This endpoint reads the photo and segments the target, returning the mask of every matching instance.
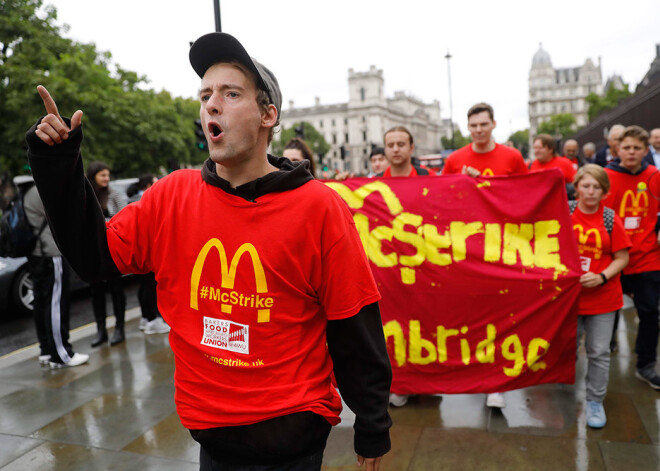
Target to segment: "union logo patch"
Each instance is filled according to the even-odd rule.
[[[249,354],[249,326],[233,322],[228,320],[205,317],[203,318],[204,326],[204,334],[200,344],[216,348],[245,354]]]

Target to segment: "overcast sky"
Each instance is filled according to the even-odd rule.
[[[330,2],[303,0],[258,1],[254,0],[221,0],[222,30],[237,37],[251,54],[275,73],[283,93],[284,109],[292,99],[297,106],[310,106],[319,97],[323,105],[348,101],[347,70],[366,71],[371,64],[384,71],[386,97],[400,89],[427,102],[440,100],[443,118],[450,117],[446,52],[451,52],[451,76],[454,120],[466,134],[466,111],[474,102],[485,101],[493,104],[498,125],[495,139],[503,143],[511,132],[528,127],[527,101],[529,68],[540,43],[550,55],[554,67],[577,67],[590,57],[596,64],[601,57],[604,79],[618,73],[633,89],[645,74],[655,55],[655,44],[660,42],[660,3],[656,0],[635,0],[617,3],[616,9],[601,1],[496,1],[474,0],[469,2],[416,0],[394,1],[337,0]],[[153,89],[165,89],[177,96],[195,97],[200,81],[189,65],[187,53],[190,41],[215,29],[213,0],[187,0],[176,2],[149,0],[43,0],[57,8],[59,21],[70,26],[67,36],[77,41],[96,44],[99,50],[111,52],[114,61],[124,68],[147,76]]]

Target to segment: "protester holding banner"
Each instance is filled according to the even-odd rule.
[[[578,201],[572,202],[572,226],[577,240],[583,274],[580,278],[582,289],[578,310],[578,329],[577,342],[579,346],[583,334],[585,334],[585,346],[588,362],[586,383],[587,395],[587,426],[594,428],[603,428],[607,422],[603,404],[609,377],[610,356],[609,345],[616,311],[622,307],[622,292],[619,275],[628,262],[628,249],[631,245],[620,218],[610,208],[606,208],[601,202],[609,190],[610,186],[606,171],[596,164],[588,164],[578,170],[573,183],[576,189]]]
[[[645,382],[654,389],[660,389],[660,375],[655,371],[659,330],[659,313],[658,308],[660,288],[660,241],[657,229],[659,203],[658,198],[660,194],[656,168],[642,160],[648,151],[649,135],[644,129],[638,126],[629,126],[623,130],[618,148],[619,159],[609,163],[605,169],[611,182],[611,190],[604,202],[609,207],[613,209],[623,221],[626,234],[631,238],[632,246],[629,252],[630,261],[623,273],[622,282],[624,293],[633,293],[633,299],[639,320],[635,349],[637,355],[636,370],[636,377]]]
[[[482,175],[486,176],[522,174],[527,173],[527,168],[520,152],[514,148],[498,144],[492,139],[492,133],[496,126],[493,108],[485,103],[477,103],[468,110],[468,128],[473,142],[454,152],[448,157],[442,170],[442,174],[457,174],[464,173],[474,176]]]
[[[423,166],[415,165],[412,162],[412,156],[415,148],[412,135],[408,129],[402,126],[398,126],[390,129],[384,134],[385,153],[389,166],[377,176],[392,177],[409,177],[423,175],[435,175],[435,172]]]

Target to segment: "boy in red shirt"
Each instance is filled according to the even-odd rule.
[[[603,402],[606,394],[609,377],[610,355],[609,344],[615,319],[615,312],[622,307],[622,292],[619,273],[628,263],[628,248],[632,245],[624,230],[622,222],[612,209],[604,207],[602,200],[609,190],[609,182],[605,169],[595,164],[589,164],[578,169],[574,182],[579,200],[570,202],[572,210],[572,223],[578,245],[582,270],[580,279],[582,290],[578,308],[578,347],[584,332],[588,364],[586,380],[587,400],[587,426],[594,428],[603,428],[607,422]]]
[[[200,116],[211,154],[201,171],[180,170],[162,179],[145,192],[142,199],[119,213],[106,224],[81,169],[82,111],[65,121],[45,88],[38,87],[48,114],[27,132],[28,155],[39,191],[47,201],[46,210],[59,244],[76,271],[86,279],[108,278],[125,273],[155,273],[162,316],[171,327],[169,338],[175,360],[175,400],[180,420],[201,445],[199,469],[300,469],[319,470],[330,427],[338,423],[341,401],[331,379],[333,371],[345,402],[355,411],[355,447],[359,461],[368,470],[378,470],[381,456],[390,449],[388,403],[391,373],[377,302],[380,298],[349,210],[337,194],[311,177],[307,162],[296,163],[266,154],[279,118],[282,98],[276,79],[268,69],[252,59],[235,37],[222,33],[212,33],[199,38],[190,49],[190,63],[201,78]]]
[[[638,126],[629,126],[622,132],[619,148],[619,159],[611,162],[605,169],[611,183],[611,190],[604,202],[615,211],[623,221],[625,230],[633,243],[629,253],[630,261],[623,273],[622,281],[624,293],[632,293],[639,320],[635,351],[637,355],[636,376],[655,389],[660,389],[660,377],[655,370],[656,358],[659,330],[659,313],[658,308],[660,288],[660,241],[657,230],[659,202],[652,194],[660,194],[657,188],[649,188],[649,184],[656,184],[655,180],[649,179],[658,169],[642,161],[648,150],[649,135],[645,130]]]
[[[498,144],[492,139],[492,133],[496,126],[493,108],[485,103],[478,103],[470,108],[467,114],[469,131],[473,142],[454,152],[448,157],[442,170],[442,174],[454,174],[465,173],[474,177],[480,175],[488,176],[522,174],[528,173],[522,156],[518,150],[510,147]]]
[[[553,168],[558,168],[562,171],[566,183],[572,183],[575,175],[576,171],[571,161],[563,157],[556,156],[554,149],[554,138],[547,134],[539,134],[534,140],[533,145],[533,149],[536,160],[533,161],[530,167],[530,171],[535,171]]]

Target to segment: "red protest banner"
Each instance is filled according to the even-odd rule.
[[[398,393],[470,393],[504,391],[542,383],[573,383],[575,372],[576,302],[581,289],[579,283],[580,268],[576,244],[571,226],[564,185],[560,172],[551,170],[521,176],[480,178],[458,175],[379,179],[356,178],[341,182],[327,182],[349,205],[383,299],[380,304],[385,333],[394,373],[392,391]]]

